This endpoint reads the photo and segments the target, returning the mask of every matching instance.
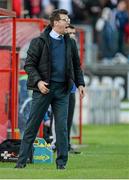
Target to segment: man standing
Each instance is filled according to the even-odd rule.
[[[27,58],[25,64],[25,70],[28,75],[28,84],[27,82],[28,89],[33,89],[32,105],[30,114],[28,122],[26,127],[21,145],[19,154],[19,158],[17,162],[16,168],[23,168],[26,166],[26,162],[33,143],[35,139],[41,122],[50,104],[51,104],[55,120],[56,141],[57,145],[57,152],[56,165],[57,169],[64,169],[68,159],[68,149],[67,126],[67,116],[69,96],[73,82],[74,81],[79,90],[81,97],[83,98],[85,94],[84,81],[80,65],[79,59],[78,52],[75,41],[70,38],[65,34],[66,28],[70,22],[67,11],[63,9],[54,10],[50,17],[50,24],[40,36],[32,40],[27,54]]]
[[[75,107],[76,99],[75,95],[76,91],[76,87],[74,83],[69,97],[68,113],[67,123],[68,137],[68,151],[71,153],[80,154],[80,152],[76,150],[71,146],[70,139],[71,129],[73,122],[74,111]],[[70,38],[72,38],[76,41],[77,41],[76,34],[76,30],[74,26],[70,24],[71,25],[67,26],[67,28],[66,32],[69,34]]]

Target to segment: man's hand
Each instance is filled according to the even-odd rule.
[[[49,90],[46,86],[49,84],[45,82],[41,80],[42,81],[39,81],[37,85],[41,93],[45,94],[49,93]]]
[[[85,94],[86,94],[85,87],[81,85],[78,87],[78,88],[80,96],[82,97],[80,98],[84,98]]]

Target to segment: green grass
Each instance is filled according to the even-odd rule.
[[[69,161],[66,170],[62,171],[55,169],[55,163],[50,165],[46,164],[32,164],[28,165],[25,169],[14,169],[15,163],[0,163],[0,179],[8,178],[12,179],[16,178],[23,179],[39,179],[37,178],[44,179],[65,179],[69,178],[74,179],[103,179],[125,179],[129,178],[129,124],[122,124],[120,125],[111,125],[107,126],[101,125],[102,126],[94,125],[90,125],[83,127],[83,145],[79,147],[82,153],[79,155],[69,154]]]

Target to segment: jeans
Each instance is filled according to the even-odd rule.
[[[17,160],[17,164],[21,164],[25,165],[29,154],[32,148],[32,145],[36,137],[39,128],[43,118],[48,109],[49,105],[51,104],[55,120],[56,141],[57,145],[57,153],[56,164],[59,165],[66,165],[68,158],[68,144],[67,123],[68,106],[69,96],[69,92],[66,92],[65,87],[65,83],[63,83],[51,82],[49,87],[50,91],[48,94],[43,94],[39,92],[34,91],[33,93],[32,100],[32,104],[30,113],[29,117],[23,137],[21,144],[18,161]]]

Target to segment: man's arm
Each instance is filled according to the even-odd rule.
[[[72,47],[73,53],[73,63],[75,78],[75,83],[78,88],[80,95],[82,98],[85,96],[85,84],[82,71],[81,69],[80,60],[79,56],[78,51],[75,40],[72,40],[73,48]]]
[[[26,59],[24,68],[27,73],[29,77],[29,78],[34,86],[41,80],[41,77],[37,69],[37,68],[40,58],[42,51],[43,45],[40,39],[38,38],[36,38],[32,40],[30,44],[29,48],[27,52],[27,57]]]

